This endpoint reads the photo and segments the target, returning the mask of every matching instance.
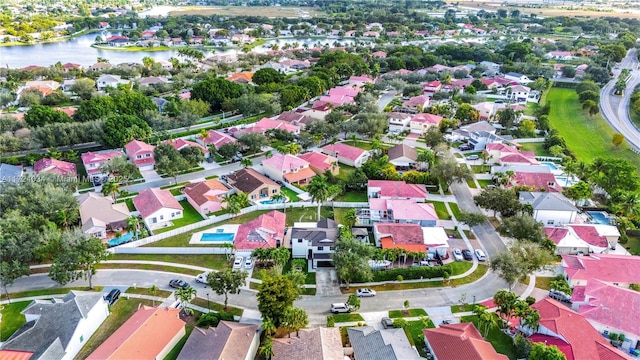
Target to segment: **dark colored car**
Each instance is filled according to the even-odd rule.
[[[190,287],[190,286],[186,281],[178,279],[172,279],[174,280],[170,280],[169,285],[173,288],[177,288],[186,289]]]
[[[121,292],[119,289],[112,289],[108,294],[104,296],[104,299],[110,306],[114,304],[120,296]]]
[[[381,323],[384,329],[391,328],[393,328],[393,319],[387,317],[383,317],[381,321]]]
[[[465,250],[462,250],[462,253],[464,260],[473,260],[473,256],[471,251],[467,249],[463,249]]]

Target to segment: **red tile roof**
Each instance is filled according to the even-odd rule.
[[[209,150],[203,146],[195,142],[187,140],[180,138],[176,139],[172,139],[163,141],[164,144],[168,143],[169,144],[177,150],[180,150],[187,147],[195,147],[200,148],[203,152],[204,154],[208,154]]]
[[[588,283],[583,289],[584,297],[582,301],[587,300],[588,304],[579,305],[578,312],[586,318],[614,329],[636,335],[640,335],[640,322],[636,316],[629,316],[629,314],[640,314],[640,293],[632,290],[613,285],[598,280],[588,281]],[[620,306],[624,306],[624,311],[616,311]],[[574,302],[578,300],[571,297]]]
[[[102,164],[114,158],[119,156],[123,156],[123,153],[119,151],[107,151],[105,152],[97,152],[99,153],[89,152],[83,153],[81,156],[82,161],[85,166],[87,173],[90,174],[100,172],[100,168],[89,168],[88,165],[91,164]]]
[[[154,152],[155,146],[147,144],[141,141],[133,140],[124,146],[126,154],[137,166],[151,164],[155,164],[154,156]],[[146,154],[149,153],[152,155],[149,157],[145,157],[140,159],[136,159],[136,156],[140,154],[141,155]]]
[[[564,270],[571,280],[588,280],[597,279],[605,282],[614,283],[636,283],[639,281],[640,267],[640,256],[635,256],[608,254],[603,254],[593,255],[588,256],[566,255],[562,255],[562,265]]]
[[[297,183],[302,181],[307,182],[317,175],[311,168],[307,167],[295,172],[291,172],[283,175],[284,179],[289,183]]]
[[[281,243],[284,238],[284,230],[287,216],[283,213],[275,210],[268,213],[264,214],[253,220],[239,226],[234,241],[234,245],[237,250],[251,250],[262,247],[267,248],[276,247],[278,239]]]
[[[421,123],[425,123],[437,125],[442,121],[443,117],[437,115],[425,113],[422,113],[414,115],[410,121],[413,122]]]
[[[532,187],[537,191],[558,192],[562,192],[562,188],[557,182],[554,175],[551,173],[539,173],[519,172],[515,172],[515,175],[512,180],[511,184],[508,184],[507,187],[511,187],[517,185],[524,185]]]
[[[0,350],[0,360],[29,360],[34,353],[30,352],[17,351],[9,350]]]
[[[309,164],[308,162],[300,158],[290,154],[280,154],[276,153],[270,158],[264,159],[262,162],[263,166],[268,166],[279,171],[286,172],[298,169],[304,168],[308,168]]]
[[[172,308],[155,308],[144,306],[134,314],[92,353],[88,356],[87,360],[146,359],[156,359],[176,337],[185,333],[185,322],[178,317],[181,310]]]
[[[548,238],[553,241],[556,245],[560,243],[559,242],[565,238],[569,231],[567,228],[555,227],[545,227],[544,230],[547,237]]]
[[[209,136],[203,140],[206,145],[213,145],[216,149],[227,143],[235,143],[237,140],[231,136],[219,131],[215,130],[209,130],[208,132]]]
[[[312,151],[304,154],[299,155],[298,157],[308,162],[311,166],[321,170],[323,172],[331,169],[334,163],[338,163],[336,158],[317,152]]]
[[[145,218],[164,208],[167,208],[179,210],[183,210],[182,206],[179,203],[174,197],[169,190],[165,190],[157,188],[150,188],[141,191],[138,195],[133,198],[133,204],[143,217]]]
[[[538,311],[540,318],[539,325],[547,329],[556,334],[559,339],[564,340],[571,346],[571,353],[564,355],[569,355],[578,360],[585,359],[613,360],[616,359],[630,359],[623,353],[612,347],[608,341],[581,315],[573,311],[556,301],[549,298],[546,298],[532,305],[532,308]]]
[[[381,180],[368,180],[368,188],[379,188],[380,190],[378,193],[380,197],[393,198],[416,198],[425,199],[428,193],[425,186],[420,184],[408,184],[403,181]]]
[[[426,252],[426,247],[422,227],[418,224],[390,223],[374,223],[375,230],[381,237],[381,244],[383,249],[390,248],[400,248],[409,251],[422,252]]]
[[[36,174],[40,174],[41,173],[58,175],[63,176],[76,176],[76,164],[51,158],[44,158],[35,162],[33,167]]]
[[[462,359],[469,360],[508,360],[507,355],[498,354],[491,344],[483,339],[479,332],[472,323],[461,323],[459,324],[442,324],[439,328],[427,329],[423,329],[424,336],[432,349],[436,358],[440,360],[458,360]]]
[[[557,347],[561,352],[565,354],[566,360],[575,360],[573,353],[572,346],[560,339],[552,336],[541,334],[532,334],[528,339],[533,342],[538,343],[543,343],[548,346],[552,345]]]
[[[367,151],[362,149],[342,143],[331,144],[326,146],[322,148],[322,151],[331,154],[335,154],[337,153],[336,157],[340,157],[355,161],[363,155]]]
[[[222,183],[215,179],[212,179],[204,181],[185,185],[184,194],[198,205],[202,206],[208,201],[216,201],[221,202],[222,200],[221,195],[228,193],[230,190]]]

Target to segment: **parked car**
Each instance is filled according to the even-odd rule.
[[[350,306],[345,303],[333,303],[332,305],[331,303],[330,311],[335,314],[340,313],[347,313],[351,312],[351,310]]]
[[[454,248],[452,251],[453,257],[455,261],[462,261],[464,258],[461,250],[457,248]]]
[[[479,156],[477,155],[471,155],[467,157],[467,160],[478,160],[479,158]]]
[[[468,144],[462,144],[457,148],[461,151],[466,151],[471,150],[471,146]]]
[[[462,250],[463,259],[466,260],[473,260],[472,252],[470,250],[466,249]]]
[[[121,292],[119,289],[112,289],[108,294],[104,296],[104,299],[108,304],[110,306],[114,304],[120,296]]]
[[[359,297],[371,297],[376,295],[376,291],[366,288],[361,288],[356,291],[356,295]]]
[[[170,279],[169,285],[170,287],[178,289],[186,289],[190,287],[190,286],[186,281],[179,279],[172,279],[171,281]]]
[[[206,284],[207,282],[208,276],[210,272],[206,272],[202,273],[197,276],[196,275],[195,281],[198,283]]]
[[[384,329],[391,328],[393,328],[393,319],[392,319],[388,317],[383,317],[381,321],[381,323]]]
[[[243,261],[243,257],[236,257],[233,265],[233,269],[240,269],[242,267]]]
[[[479,262],[480,261],[484,261],[486,260],[486,256],[482,249],[475,249],[474,251],[475,255]]]
[[[552,288],[549,292],[549,296],[552,298],[557,300],[563,302],[571,303],[571,296],[561,291],[553,289]]]
[[[248,257],[245,259],[244,266],[247,269],[251,269],[252,265],[253,265],[253,261],[251,257]]]

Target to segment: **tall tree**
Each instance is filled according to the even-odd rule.
[[[109,255],[105,246],[100,239],[95,238],[85,239],[84,233],[77,231],[72,232],[66,232],[65,240],[63,244],[63,252],[55,258],[53,263],[50,268],[49,275],[53,280],[62,285],[82,278],[88,280],[90,289],[92,289],[92,278],[96,271],[96,266],[101,262],[107,259]]]
[[[191,314],[193,311],[188,306],[194,297],[195,298],[197,295],[197,290],[191,286],[186,288],[180,288],[175,291],[174,296],[176,300],[180,301],[180,307],[185,314]]]
[[[372,277],[372,271],[369,262],[373,255],[373,248],[367,244],[356,240],[351,236],[349,228],[341,228],[340,237],[336,244],[334,253],[331,256],[338,275],[346,284],[348,290],[351,281],[355,279],[370,280]]]
[[[102,189],[101,191],[104,196],[110,196],[112,197],[112,201],[115,203],[117,195],[119,191],[120,190],[119,185],[115,180],[111,179],[104,184],[103,183]]]
[[[332,186],[328,183],[326,178],[322,175],[318,175],[313,177],[307,187],[307,191],[311,197],[312,202],[317,202],[317,221],[320,221],[320,213],[321,207],[323,202],[328,200],[329,197],[335,193],[332,188]]]
[[[220,295],[224,295],[224,309],[227,310],[228,297],[229,293],[234,294],[240,294],[240,287],[244,284],[248,274],[244,271],[237,271],[227,268],[223,270],[209,273],[207,279],[207,283],[216,294]]]
[[[292,307],[294,300],[298,299],[301,293],[301,288],[297,285],[287,276],[275,274],[271,272],[264,272],[262,278],[262,282],[259,286],[259,290],[257,295],[258,307],[264,319],[271,319],[275,326],[279,327],[282,323],[285,313],[288,308]]]
[[[282,327],[286,329],[289,334],[289,337],[291,337],[291,332],[295,331],[297,336],[299,336],[298,331],[308,325],[308,316],[305,310],[301,308],[293,307],[288,307],[283,314]]]

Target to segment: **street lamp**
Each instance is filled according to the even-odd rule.
[[[209,297],[209,293],[206,293],[207,298],[208,310],[210,310],[210,304]]]

